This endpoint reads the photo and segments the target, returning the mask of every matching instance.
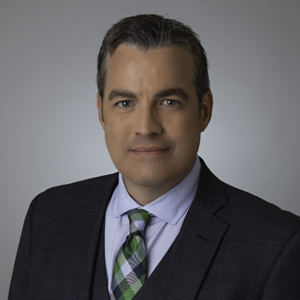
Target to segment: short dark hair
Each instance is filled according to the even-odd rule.
[[[117,47],[121,44],[133,45],[146,51],[150,49],[154,49],[174,45],[184,46],[192,53],[195,65],[194,78],[194,84],[199,102],[201,103],[203,95],[210,90],[210,84],[208,72],[208,63],[205,51],[197,34],[187,25],[181,22],[158,15],[152,14],[142,14],[124,18],[112,26],[107,32],[104,38],[98,56],[97,75],[97,79],[98,92],[103,101],[105,85],[106,69],[105,61],[108,54],[113,55]]]

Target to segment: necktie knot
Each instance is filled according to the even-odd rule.
[[[133,235],[139,231],[144,238],[144,233],[145,227],[147,223],[150,219],[151,218],[151,214],[148,212],[144,210],[136,208],[129,211],[128,212],[128,216],[130,223],[130,234],[134,234]]]

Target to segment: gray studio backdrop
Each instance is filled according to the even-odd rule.
[[[296,0],[253,0],[249,1],[235,0],[178,1],[170,0],[134,1],[98,0],[87,1],[69,0],[0,0],[0,143],[0,185],[1,197],[0,224],[1,232],[0,299],[6,299],[14,261],[24,218],[30,202],[36,194],[52,186],[109,173],[115,170],[105,146],[104,135],[97,118],[95,74],[97,53],[102,39],[107,29],[122,17],[139,13],[157,13],[183,20],[199,33],[210,60],[210,74],[215,103],[212,121],[202,138],[199,153],[217,176],[226,182],[257,195],[287,210],[300,214],[299,193],[300,158],[299,118],[300,106],[299,94],[300,76],[300,40],[299,36],[300,20],[300,2]]]

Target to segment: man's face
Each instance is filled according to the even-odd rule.
[[[161,190],[165,192],[177,184],[180,180],[184,178],[191,169],[195,161],[200,140],[200,134],[205,128],[209,121],[205,107],[209,102],[212,107],[212,99],[210,91],[204,98],[204,110],[202,106],[200,117],[199,103],[193,83],[194,63],[191,53],[186,49],[179,47],[167,47],[145,51],[141,50],[134,46],[120,45],[112,56],[108,56],[106,60],[106,83],[103,102],[103,121],[101,115],[101,100],[99,94],[97,101],[100,121],[104,130],[107,147],[113,162],[123,177],[127,188],[129,192],[136,188],[148,188]]]

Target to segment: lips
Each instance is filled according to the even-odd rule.
[[[134,152],[149,152],[164,151],[168,149],[168,148],[156,146],[152,146],[150,147],[137,147],[132,150]]]
[[[158,146],[148,146],[146,147],[142,146],[140,147],[135,147],[132,151],[133,154],[140,157],[153,157],[162,155],[170,148]]]

